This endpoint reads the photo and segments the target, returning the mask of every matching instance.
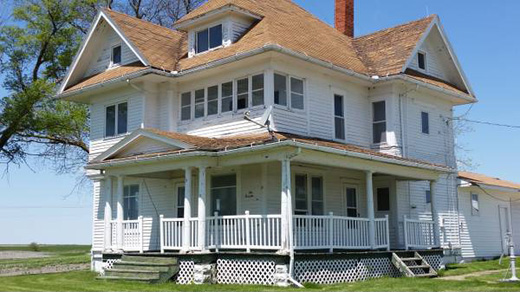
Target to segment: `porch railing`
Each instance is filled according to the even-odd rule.
[[[371,249],[369,234],[369,219],[365,218],[335,216],[331,213],[327,216],[319,216],[297,215],[294,216],[293,230],[294,234],[294,248],[302,250],[321,249],[328,249],[331,251],[334,249]],[[375,248],[389,248],[388,217],[382,218],[375,219],[375,240],[376,244]]]
[[[184,243],[184,233],[183,226],[184,218],[176,218],[168,219],[161,215],[160,218],[160,238],[161,252],[164,252],[166,250],[182,250]],[[189,243],[190,249],[196,248],[198,241],[198,218],[190,218],[189,223],[190,228],[189,235]]]
[[[126,251],[136,251],[143,252],[143,217],[141,216],[134,220],[122,220],[122,242],[123,243],[118,243],[118,220],[111,220],[107,229],[110,233],[110,237],[109,244],[108,248],[114,249],[118,249],[120,244],[122,244],[122,249]]]
[[[435,247],[434,225],[434,221],[430,220],[415,220],[407,218],[407,216],[404,216],[404,231],[405,245],[406,249],[424,249],[431,248]]]

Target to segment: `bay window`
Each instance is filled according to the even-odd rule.
[[[249,79],[247,78],[243,78],[245,79],[241,79],[237,80],[237,108],[238,110],[247,108],[249,103]]]
[[[191,118],[191,92],[186,92],[181,95],[181,120],[183,121],[192,119]]]
[[[252,106],[256,106],[263,105],[264,103],[264,76],[263,74],[259,74],[252,77]]]
[[[207,89],[208,93],[208,102],[207,100],[208,105],[207,114],[208,116],[212,115],[216,115],[218,112],[218,86],[212,86]]]
[[[195,118],[197,118],[204,117],[205,113],[205,89],[195,90]]]
[[[387,128],[386,117],[386,101],[380,101],[372,103],[373,107],[373,144],[386,143],[386,132]]]
[[[229,112],[233,111],[233,82],[226,82],[228,83],[223,83],[221,86],[221,111],[222,113]]]
[[[282,106],[287,106],[288,108],[302,110],[304,109],[304,80],[299,78],[294,77],[285,75],[278,73],[274,73],[274,104]]]

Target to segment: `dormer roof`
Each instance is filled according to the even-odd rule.
[[[185,32],[172,30],[110,10],[102,11],[142,55],[148,63],[142,65],[168,72],[175,72],[172,76],[223,63],[226,59],[231,62],[243,57],[274,50],[329,67],[339,68],[345,72],[369,80],[375,75],[382,77],[401,76],[442,89],[457,95],[466,96],[470,99],[474,96],[466,82],[462,86],[424,74],[411,74],[407,65],[420,45],[434,26],[439,26],[439,20],[435,15],[399,26],[356,38],[349,37],[322,21],[289,0],[210,0],[179,20],[175,25],[184,29],[209,17],[214,17],[224,13],[241,13],[255,19],[253,24],[242,37],[229,46],[188,58],[187,49],[187,37]],[[82,88],[85,84],[76,84],[75,88]],[[69,92],[73,84],[67,84]],[[458,62],[453,58],[459,70]],[[461,70],[461,78],[465,80]]]

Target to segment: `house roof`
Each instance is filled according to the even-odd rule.
[[[167,155],[197,151],[214,152],[219,152],[248,147],[266,145],[286,141],[291,141],[314,146],[318,146],[330,149],[340,150],[394,160],[397,162],[409,162],[426,167],[435,167],[449,170],[449,167],[428,162],[391,155],[353,145],[315,138],[280,132],[276,132],[272,135],[267,133],[236,135],[231,137],[221,138],[213,138],[197,136],[174,132],[163,131],[155,129],[148,128],[136,130],[138,131],[147,132],[180,142],[185,145],[191,145],[188,147],[180,150],[176,149],[169,151],[150,153],[145,153],[124,157],[113,157],[113,155],[100,155],[101,159],[97,158],[91,161],[89,164],[97,164],[107,162],[124,161],[129,160],[144,159],[150,157],[167,156]],[[111,152],[116,153],[121,149],[112,149]]]
[[[491,177],[481,174],[474,173],[468,172],[459,172],[458,177],[465,180],[478,184],[482,184],[500,187],[509,188],[515,189],[520,191],[520,183],[510,182],[511,181],[502,180],[499,178]]]
[[[140,62],[136,62],[131,64],[120,66],[86,78],[82,79],[76,84],[72,86],[67,89],[69,91],[73,91],[78,90],[97,84],[101,83],[118,78],[142,71],[149,67],[145,66]]]
[[[418,43],[437,17],[435,15],[392,28],[356,38],[350,38],[317,18],[290,0],[210,0],[176,22],[181,23],[203,16],[208,13],[231,5],[250,12],[261,17],[242,37],[230,46],[188,58],[187,53],[187,38],[186,33],[160,26],[120,13],[107,9],[102,11],[108,16],[144,57],[149,62],[149,66],[166,71],[175,71],[180,72],[202,67],[211,63],[271,46],[281,47],[289,51],[369,77],[374,75],[385,76],[401,74],[406,75],[402,70]],[[428,75],[420,76],[420,81],[436,86],[447,87],[442,82]],[[448,89],[468,94],[465,89],[450,85]],[[106,75],[88,81],[89,85],[95,80],[106,80]],[[77,86],[67,88],[67,92],[73,91]],[[82,87],[86,84],[76,84]]]

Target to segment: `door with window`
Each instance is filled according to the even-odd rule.
[[[211,196],[211,214],[217,212],[219,216],[233,215],[237,215],[237,183],[236,174],[231,174],[229,175],[219,175],[211,177],[211,188],[210,192]]]

